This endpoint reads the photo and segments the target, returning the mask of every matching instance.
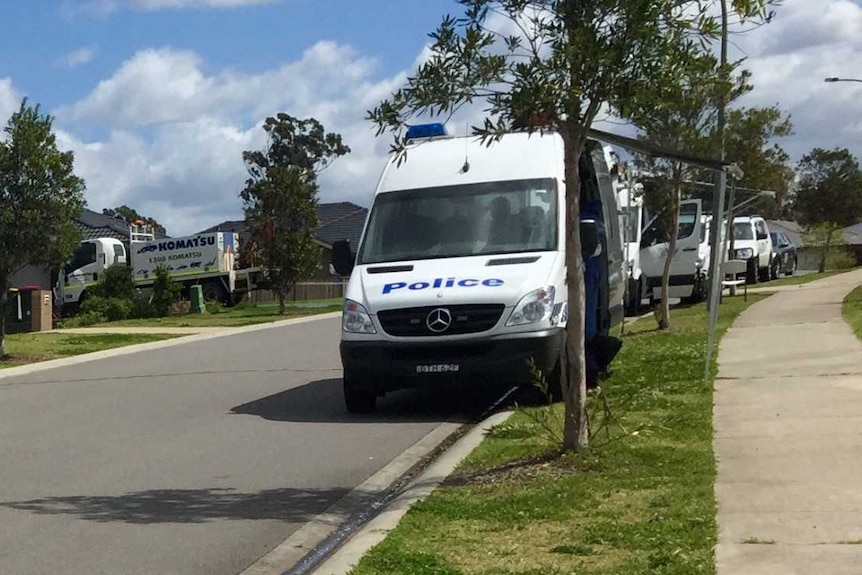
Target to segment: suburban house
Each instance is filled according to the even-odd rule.
[[[334,280],[328,273],[332,247],[337,240],[348,240],[354,249],[359,243],[368,213],[368,209],[349,202],[318,204],[318,214],[319,226],[315,233],[316,242],[321,248],[321,266],[316,275],[309,280],[326,281]],[[252,231],[244,220],[233,220],[224,222],[201,231],[200,233],[215,232],[234,232],[240,235],[240,251],[243,244],[252,238]]]

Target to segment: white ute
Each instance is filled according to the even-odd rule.
[[[562,139],[557,133],[509,133],[488,147],[475,137],[449,137],[441,124],[411,127],[406,163],[392,158],[382,174],[357,254],[345,241],[333,245],[333,268],[341,275],[350,275],[344,305],[341,350],[346,408],[353,413],[373,411],[378,396],[400,388],[451,381],[479,384],[529,383],[529,359],[553,381],[568,315],[565,258],[565,192]],[[601,144],[590,140],[587,153],[581,158],[582,198],[581,234],[585,252],[587,295],[588,379],[595,379],[614,357],[620,342],[607,334],[623,317],[623,260],[617,201]]]

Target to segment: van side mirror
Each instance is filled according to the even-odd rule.
[[[759,240],[765,240],[769,237],[767,233],[759,232],[757,232],[756,235],[756,239]]]
[[[351,275],[355,262],[355,257],[351,250],[350,244],[348,240],[340,240],[335,242],[332,247],[332,267],[337,274],[345,277]]]
[[[585,260],[599,255],[601,247],[597,223],[593,220],[585,220],[580,222],[580,233],[582,256]]]

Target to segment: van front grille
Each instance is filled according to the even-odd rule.
[[[382,311],[378,312],[378,318],[383,329],[387,334],[398,337],[427,337],[472,334],[491,330],[499,321],[505,308],[503,304],[470,304],[462,305],[408,308]]]

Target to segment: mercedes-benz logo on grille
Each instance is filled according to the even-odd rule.
[[[438,333],[444,332],[452,325],[452,317],[450,311],[444,308],[438,308],[429,313],[426,319],[426,325],[431,332]]]

